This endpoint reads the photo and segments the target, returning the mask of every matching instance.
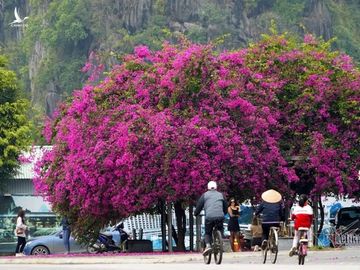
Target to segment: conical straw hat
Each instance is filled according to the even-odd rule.
[[[280,193],[275,190],[271,189],[262,193],[261,197],[265,202],[272,203],[276,203],[281,201],[282,197]]]

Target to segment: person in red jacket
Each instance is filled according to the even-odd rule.
[[[294,228],[295,230],[293,242],[291,250],[289,252],[289,256],[293,256],[294,255],[297,248],[297,244],[299,240],[298,229],[301,227],[309,228],[309,232],[308,235],[310,240],[311,238],[311,232],[310,228],[312,224],[313,215],[313,211],[312,207],[308,204],[308,197],[304,194],[300,195],[300,196],[298,205],[294,208],[291,218],[294,222]]]

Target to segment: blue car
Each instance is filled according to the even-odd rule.
[[[59,254],[63,254],[66,252],[65,250],[63,238],[63,231],[58,231],[55,233],[50,235],[38,237],[37,238],[29,239],[24,249],[24,255],[38,255]],[[80,244],[72,237],[70,237],[70,253],[79,253],[88,252],[86,247]]]

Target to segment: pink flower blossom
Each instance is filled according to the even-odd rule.
[[[143,46],[142,45],[135,47],[134,50],[135,55],[139,57],[140,58],[145,58],[150,56],[150,51],[148,47],[147,46]]]

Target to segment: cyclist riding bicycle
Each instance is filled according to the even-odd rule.
[[[266,248],[270,230],[271,227],[280,227],[280,222],[284,220],[284,209],[282,201],[282,197],[280,193],[272,189],[271,189],[262,193],[261,197],[262,201],[256,210],[255,215],[258,216],[262,213],[262,225],[263,235],[261,248],[264,250]]]
[[[227,212],[227,204],[224,198],[223,194],[217,191],[217,185],[215,181],[210,181],[207,186],[208,191],[203,194],[202,195],[197,203],[197,205],[194,214],[195,216],[199,215],[203,208],[205,212],[205,242],[206,246],[203,255],[207,255],[211,250],[211,244],[212,232],[215,227],[220,230],[223,236],[223,226],[224,216]]]
[[[308,239],[311,239],[311,232],[310,228],[312,223],[313,214],[313,210],[311,206],[309,205],[308,204],[308,199],[307,195],[303,194],[299,196],[299,202],[298,204],[294,209],[291,216],[291,219],[294,220],[294,229],[295,229],[292,247],[289,252],[290,257],[294,255],[296,251],[298,242],[299,242],[299,235],[298,230],[300,227],[307,228],[309,229],[308,234]]]

